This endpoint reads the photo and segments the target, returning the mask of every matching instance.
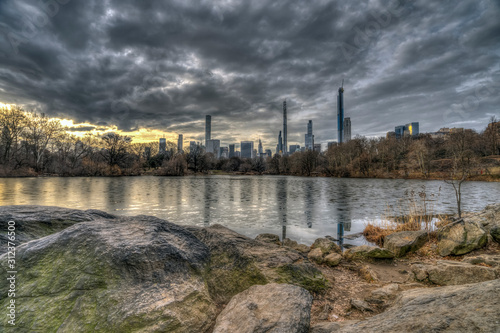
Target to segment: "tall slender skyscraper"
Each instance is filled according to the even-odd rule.
[[[278,140],[277,150],[276,152],[277,154],[281,154],[283,151],[282,134],[281,130],[279,133]]]
[[[344,134],[344,100],[343,95],[344,91],[343,86],[343,79],[342,81],[342,87],[339,87],[338,91],[337,102],[337,111],[338,133],[338,142],[339,144],[343,142]]]
[[[344,117],[344,138],[343,142],[347,142],[351,140],[351,122],[350,117],[346,117],[345,119]]]
[[[178,141],[178,152],[181,153],[183,152],[183,134],[179,134]]]
[[[235,151],[235,144],[229,144],[229,158],[234,157],[232,156],[236,156]]]
[[[161,153],[165,153],[166,151],[166,138],[160,138],[159,141],[159,152]]]
[[[284,100],[283,103],[283,146],[282,144],[283,150],[283,154],[286,155],[287,153],[287,107],[286,100]]]
[[[205,146],[207,146],[209,140],[211,140],[211,117],[210,115],[206,115],[206,122],[205,139]]]
[[[258,157],[263,156],[263,146],[260,138],[259,137],[258,152],[258,156],[260,156]]]
[[[308,124],[307,125],[307,132],[305,135],[305,148],[309,150],[313,150],[314,146],[314,140],[313,129],[313,125],[312,120],[309,120]]]

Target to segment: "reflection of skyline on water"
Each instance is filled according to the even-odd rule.
[[[10,178],[0,180],[0,205],[16,204],[20,205],[35,204],[57,206],[79,209],[98,209],[120,215],[153,215],[181,225],[191,225],[206,226],[218,223],[251,237],[264,232],[277,234],[309,245],[318,237],[332,236],[343,242],[343,236],[361,232],[366,222],[375,220],[384,215],[387,205],[396,205],[407,189],[418,189],[425,184],[428,194],[436,193],[441,186],[440,202],[435,203],[437,214],[454,213],[455,203],[453,189],[438,181],[362,179],[314,178],[278,176],[221,176],[165,177],[143,176],[139,177]],[[498,183],[468,182],[463,185],[464,211],[477,211],[496,201],[500,194]]]

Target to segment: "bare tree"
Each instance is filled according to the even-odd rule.
[[[5,163],[9,163],[13,155],[16,154],[20,147],[19,142],[26,125],[26,115],[23,109],[17,106],[9,107],[4,107],[0,108],[0,123],[1,133],[0,140],[2,147],[2,156]]]

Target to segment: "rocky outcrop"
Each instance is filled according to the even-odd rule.
[[[479,223],[472,221],[462,219],[445,226],[438,230],[438,251],[441,256],[456,255],[462,255],[483,247],[487,244],[487,233]]]
[[[318,292],[323,290],[327,287],[325,278],[319,270],[296,251],[270,243],[265,243],[246,237],[220,225],[216,225],[205,228],[195,227],[187,227],[199,240],[209,248],[211,254],[209,266],[206,271],[205,278],[210,292],[215,301],[219,303],[227,303],[235,295],[256,284],[264,284],[273,282],[295,284],[300,286],[312,292]]]
[[[497,272],[493,268],[461,262],[440,260],[435,264],[414,264],[411,269],[415,276],[416,280],[421,281],[427,280],[435,284],[442,285],[459,285],[463,284],[474,283],[496,279]]]
[[[265,234],[260,234],[255,238],[258,242],[259,241],[266,243],[270,243],[278,245],[281,245],[281,242],[279,236],[274,234],[264,233]]]
[[[246,290],[234,296],[217,318],[213,333],[231,333],[235,332],[244,333],[262,332],[277,333],[306,333],[309,331],[310,317],[310,312],[313,298],[309,292],[302,288],[296,286],[285,284],[269,284],[261,286],[253,286]]]
[[[393,253],[387,249],[377,247],[375,246],[363,245],[361,246],[354,247],[344,252],[344,258],[351,260],[360,260],[369,258],[374,259],[389,259],[394,258],[394,253]]]
[[[479,255],[463,259],[462,262],[464,262],[477,265],[478,264],[482,264],[494,267],[500,267],[500,254],[481,254],[483,255]]]
[[[325,256],[326,255],[332,253],[337,253],[341,254],[343,252],[342,251],[338,245],[333,240],[326,238],[319,238],[315,240],[315,242],[310,246],[311,250],[319,248]]]
[[[370,299],[372,300],[376,300],[381,302],[385,302],[394,299],[398,293],[399,289],[399,285],[397,284],[392,283],[384,286],[380,288],[373,290],[371,293]]]
[[[340,254],[336,253],[331,253],[324,257],[324,263],[329,266],[333,267],[339,265],[343,257]]]
[[[285,238],[283,241],[283,246],[291,248],[301,253],[306,254],[310,251],[310,247],[304,244],[300,244],[297,242],[288,238]]]
[[[104,212],[96,210],[79,210],[47,206],[31,206],[0,206],[0,243],[5,244],[7,241],[7,225],[8,221],[14,221],[16,229],[16,244],[21,244],[32,240],[41,238],[68,228],[76,223],[104,218],[112,220],[114,216]],[[0,247],[0,254],[6,253],[6,246]]]
[[[466,213],[463,215],[466,220],[477,223],[481,226],[486,230],[491,232],[491,229],[495,227],[500,227],[500,203],[496,203],[498,204],[494,204],[486,206],[484,210],[478,213]]]
[[[21,300],[17,306],[17,327],[18,331],[42,332],[129,332],[133,331],[150,332],[166,331],[171,332],[201,332],[209,328],[215,317],[217,310],[204,280],[204,272],[210,261],[209,248],[183,227],[152,217],[138,216],[133,218],[121,217],[113,219],[112,223],[106,219],[78,223],[59,232],[17,247],[17,272],[17,287],[16,298]],[[0,276],[6,276],[7,256],[3,254],[0,258]],[[0,279],[0,294],[5,295],[8,288],[7,279]],[[8,327],[6,317],[1,319],[0,328]],[[9,300],[5,298],[0,301],[0,307],[5,308]]]
[[[384,242],[384,248],[388,249],[397,257],[401,257],[405,255],[410,252],[414,252],[421,248],[426,242],[428,238],[428,233],[424,230],[420,231],[406,231],[394,233],[389,235],[385,237]]]
[[[500,243],[500,226],[496,225],[497,226],[493,226],[490,230],[490,233],[494,241]]]
[[[500,324],[498,317],[500,309],[500,279],[480,283],[457,286],[451,286],[435,288],[421,288],[405,291],[387,311],[363,321],[342,328],[337,332],[349,333],[360,332],[367,333],[392,332],[396,333],[405,332],[497,332]]]

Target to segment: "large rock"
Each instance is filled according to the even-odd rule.
[[[491,280],[496,278],[497,273],[495,269],[488,267],[461,262],[440,260],[435,264],[414,264],[411,269],[417,280],[422,281],[427,279],[434,284],[443,285],[459,285],[463,284],[474,283]]]
[[[279,245],[281,245],[280,239],[278,235],[267,233],[263,233],[265,234],[259,234],[255,239],[262,242],[267,243]]]
[[[18,245],[36,239],[41,238],[68,228],[76,223],[104,218],[111,220],[114,216],[104,212],[96,210],[79,210],[47,206],[0,206],[0,243],[5,244],[7,241],[7,225],[8,221],[15,221],[16,243]],[[0,247],[0,254],[6,253],[6,246]]]
[[[239,294],[235,295],[217,318],[213,333],[232,333],[236,332],[241,333],[265,332],[272,333],[306,333],[309,331],[310,317],[310,312],[313,298],[309,292],[302,288],[296,286],[285,284],[269,284],[261,286],[253,286]]]
[[[356,260],[369,258],[380,259],[389,259],[394,258],[394,253],[393,253],[387,249],[381,248],[374,246],[364,245],[354,247],[346,251],[345,251],[344,255],[347,259],[352,260]]]
[[[420,231],[406,231],[394,233],[389,235],[385,237],[384,242],[384,248],[388,249],[397,257],[401,257],[405,255],[410,252],[414,252],[421,248],[426,242],[428,238],[428,233],[424,230]]]
[[[283,246],[292,248],[293,249],[301,253],[306,254],[310,251],[310,247],[304,244],[300,244],[296,241],[289,239],[290,238],[285,238],[283,241]]]
[[[466,258],[462,260],[464,262],[477,265],[478,264],[483,264],[495,267],[500,267],[500,254],[483,254],[475,256]]]
[[[206,271],[205,277],[211,295],[218,303],[227,303],[235,295],[256,284],[264,284],[272,282],[296,284],[312,292],[320,292],[327,288],[327,280],[317,268],[296,251],[287,248],[264,243],[244,236],[220,225],[215,225],[206,228],[194,227],[187,227],[202,243],[207,245],[211,254],[209,267]]]
[[[182,227],[153,217],[139,216],[135,217],[118,217],[110,221],[106,219],[78,223],[59,232],[17,247],[17,306],[16,329],[20,332],[157,332],[161,331],[176,332],[201,332],[207,330],[215,319],[217,308],[210,296],[204,277],[205,270],[210,261],[210,250],[192,234]],[[0,276],[5,277],[7,269],[7,254],[0,256]],[[10,287],[4,277],[0,282],[0,294],[5,295]],[[7,317],[3,316],[0,323],[0,331],[5,331],[8,326]],[[5,309],[10,300],[4,297],[0,302],[0,307]]]
[[[443,227],[438,230],[438,251],[441,256],[456,255],[462,255],[483,247],[487,244],[487,232],[476,222],[464,220],[463,219],[456,222],[454,222]]]
[[[485,229],[489,231],[496,226],[496,227],[500,227],[500,203],[495,204],[486,206],[484,210],[478,213],[467,213],[463,214],[464,218],[469,221],[478,223],[480,225]]]
[[[322,253],[325,255],[332,253],[337,253],[341,254],[342,252],[341,248],[332,240],[327,238],[319,238],[315,240],[315,242],[310,246],[311,250],[318,248],[321,249]]]
[[[387,311],[363,321],[341,328],[338,332],[349,333],[357,332],[370,333],[430,332],[498,332],[500,325],[499,312],[500,314],[500,279],[480,283],[457,286],[451,286],[435,288],[421,288],[405,291]]]
[[[496,225],[497,226],[493,226],[490,230],[490,233],[493,239],[494,240],[499,243],[500,243],[500,226]]]

